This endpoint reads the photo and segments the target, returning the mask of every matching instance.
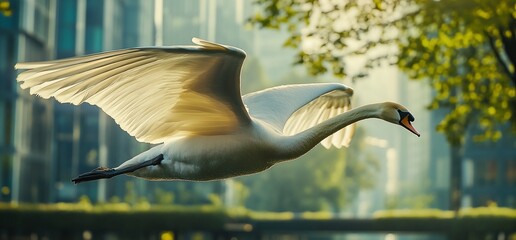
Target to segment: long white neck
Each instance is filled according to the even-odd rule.
[[[382,107],[382,103],[365,105],[349,111],[327,120],[317,125],[295,135],[286,137],[283,143],[280,144],[283,151],[284,157],[289,159],[296,158],[307,152],[324,139],[339,130],[355,122],[369,118],[380,118]]]

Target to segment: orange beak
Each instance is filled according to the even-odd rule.
[[[409,120],[409,118],[410,117],[406,116],[400,121],[400,125],[401,125],[419,137],[420,137],[420,133],[414,128]]]

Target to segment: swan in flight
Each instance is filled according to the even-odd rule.
[[[419,136],[418,132],[411,124],[414,118],[405,107],[399,104],[388,102],[367,105],[353,109],[350,108],[351,88],[339,83],[300,84],[279,86],[241,96],[240,89],[240,72],[246,54],[242,49],[193,38],[194,46],[148,47],[125,49],[66,59],[52,61],[17,63],[15,69],[27,69],[16,77],[23,89],[30,89],[30,93],[46,98],[53,97],[63,103],[79,104],[86,102],[99,107],[119,124],[121,128],[141,142],[157,145],[114,168],[101,167],[80,175],[71,181],[77,183],[125,174],[152,180],[186,180],[203,181],[228,178],[263,171],[278,163],[299,157],[321,142],[326,148],[347,146],[353,134],[353,123],[368,118],[379,118],[402,127]]]

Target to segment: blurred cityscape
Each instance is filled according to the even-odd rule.
[[[293,66],[294,51],[281,47],[287,33],[281,30],[277,31],[258,29],[246,21],[257,10],[251,1],[238,0],[10,0],[11,13],[0,17],[0,203],[42,203],[77,202],[86,197],[93,203],[112,202],[148,202],[152,204],[178,204],[187,205],[220,204],[226,207],[243,207],[259,211],[331,211],[335,216],[364,218],[371,217],[377,210],[394,209],[450,209],[450,147],[445,137],[434,130],[445,114],[445,110],[432,111],[426,110],[433,93],[426,81],[412,81],[394,66],[383,66],[372,71],[366,78],[355,81],[343,80],[355,89],[354,106],[383,101],[399,102],[408,107],[416,118],[414,124],[421,134],[421,139],[378,120],[369,120],[359,123],[359,130],[349,150],[325,150],[319,147],[300,160],[284,163],[264,173],[222,181],[206,182],[152,182],[124,176],[76,185],[71,182],[71,178],[100,166],[116,166],[151,146],[139,142],[120,129],[114,121],[95,106],[84,104],[77,106],[40,98],[20,89],[16,81],[15,63],[20,62],[58,59],[116,49],[144,46],[191,45],[191,37],[198,37],[244,49],[248,55],[244,66],[242,87],[244,93],[282,84],[321,81],[343,81],[329,75],[314,77],[308,75],[302,67]],[[462,191],[461,204],[463,208],[493,205],[516,208],[516,136],[507,133],[497,142],[474,142],[471,137],[477,130],[472,126],[466,140],[462,162]],[[319,175],[327,175],[339,170],[342,175],[334,186],[344,186],[325,192],[340,191],[337,201],[312,188],[311,182],[324,181]],[[320,171],[318,175],[305,173],[309,171]],[[291,193],[292,189],[299,189],[303,193]],[[354,67],[352,61],[346,66]]]

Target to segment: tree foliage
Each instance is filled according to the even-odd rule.
[[[475,139],[480,140],[497,140],[502,136],[496,125],[511,120],[514,127],[516,120],[516,74],[514,65],[516,61],[516,0],[485,1],[481,0],[455,0],[447,1],[425,0],[323,0],[319,1],[307,0],[259,0],[255,2],[264,9],[251,18],[251,22],[261,27],[277,29],[285,27],[291,35],[285,42],[285,46],[298,49],[296,63],[305,65],[309,72],[316,75],[331,72],[337,76],[355,79],[364,75],[364,72],[352,75],[346,70],[343,58],[355,56],[366,56],[368,60],[364,67],[364,71],[381,63],[396,65],[412,79],[428,79],[436,94],[429,105],[430,109],[449,108],[450,112],[439,125],[437,129],[446,134],[451,144],[461,144],[467,128],[473,122],[479,125],[483,131]]]
[[[12,11],[11,6],[9,1],[5,0],[0,0],[0,13],[5,16],[8,17],[12,15]]]

